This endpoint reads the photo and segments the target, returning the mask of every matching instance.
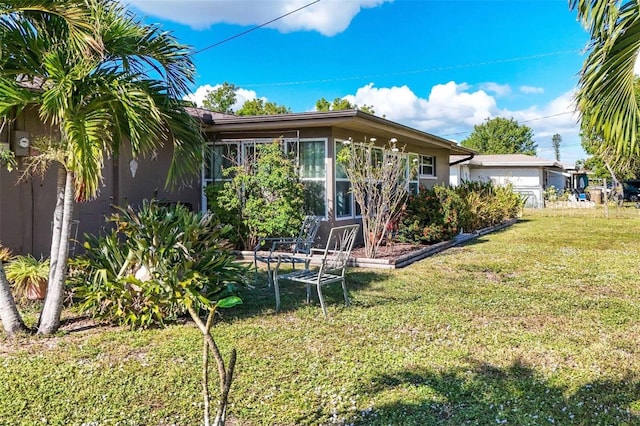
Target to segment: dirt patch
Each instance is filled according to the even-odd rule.
[[[395,243],[388,245],[384,245],[379,248],[376,258],[383,259],[395,259],[403,255],[416,251],[417,251],[429,246],[423,245],[417,245],[405,243]],[[364,247],[353,248],[351,256],[357,258],[366,258]]]

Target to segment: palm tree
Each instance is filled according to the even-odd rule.
[[[609,1],[599,0],[569,0],[569,5],[572,10],[577,10],[578,16],[590,32],[591,40],[588,46],[589,53],[582,67],[576,100],[582,117],[583,127],[590,133],[602,135],[603,146],[616,152],[618,157],[626,157],[636,154],[640,151],[637,141],[640,122],[640,108],[634,90],[634,68],[640,47],[640,13],[638,0]]]
[[[187,47],[180,44],[170,35],[137,20],[118,2],[107,0],[86,0],[84,21],[91,30],[90,44],[75,42],[71,26],[51,13],[12,12],[11,25],[2,26],[2,51],[11,53],[0,58],[0,117],[33,107],[37,108],[41,119],[57,131],[59,138],[56,148],[64,153],[58,173],[57,195],[51,251],[51,272],[49,286],[38,328],[39,334],[51,334],[58,329],[62,305],[70,230],[74,201],[84,201],[97,197],[102,179],[102,167],[105,156],[117,155],[126,137],[134,157],[149,152],[165,143],[172,143],[174,155],[167,182],[176,184],[181,176],[196,173],[201,165],[202,137],[196,122],[190,117],[179,100],[193,81],[194,69]]]

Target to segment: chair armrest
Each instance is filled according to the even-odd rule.
[[[287,243],[291,244],[296,242],[295,238],[270,237],[268,238],[260,238],[257,244],[254,248],[254,253],[267,246],[269,246],[269,251],[271,252],[275,251],[276,245],[280,243],[283,244]]]

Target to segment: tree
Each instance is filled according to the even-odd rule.
[[[475,126],[473,131],[468,138],[461,142],[462,146],[476,150],[483,154],[509,154],[520,153],[530,155],[536,155],[537,146],[533,139],[533,134],[532,129],[525,125],[521,125],[513,118],[509,119],[497,117],[492,119],[488,119],[483,123]]]
[[[209,110],[227,114],[233,114],[232,106],[236,103],[237,99],[236,92],[238,87],[225,81],[224,83],[215,89],[208,92],[203,102],[203,107]]]
[[[268,101],[266,102],[262,99],[253,99],[245,102],[239,110],[237,111],[237,115],[242,116],[269,115],[287,114],[291,112],[290,108],[283,105],[279,105],[273,102]]]
[[[562,138],[560,134],[554,134],[552,138],[552,144],[554,151],[556,161],[560,161],[560,143],[562,142]]]
[[[375,137],[361,144],[355,144],[350,141],[343,146],[338,154],[337,160],[342,166],[352,186],[352,193],[361,210],[362,224],[365,246],[366,257],[374,258],[394,219],[398,217],[402,205],[408,195],[406,185],[407,158],[396,146],[396,138],[391,139],[388,145],[379,151],[374,150]]]
[[[638,129],[640,125],[640,108],[634,84],[634,68],[640,47],[640,6],[637,0],[607,1],[595,0],[569,0],[570,10],[576,10],[579,18],[590,32],[591,41],[588,46],[589,53],[583,64],[576,96],[577,105],[582,117],[582,127],[600,134],[599,144],[607,147],[617,158],[630,157],[639,153],[638,138]]]
[[[120,3],[106,0],[87,0],[82,2],[56,2],[55,7],[68,3],[78,12],[74,16],[86,29],[84,44],[75,41],[73,27],[62,15],[43,9],[35,13],[26,9],[0,9],[0,52],[11,52],[0,57],[0,117],[9,117],[35,106],[42,120],[56,130],[60,138],[54,149],[61,153],[61,165],[58,169],[57,193],[51,249],[51,273],[47,294],[38,325],[38,334],[52,334],[59,327],[74,201],[90,200],[97,195],[102,179],[102,168],[105,155],[116,155],[125,138],[129,140],[133,157],[149,152],[168,141],[174,145],[174,155],[166,183],[178,183],[180,176],[197,173],[200,167],[202,138],[196,122],[189,116],[179,99],[188,92],[188,84],[193,82],[194,68],[187,47],[180,44],[169,34],[135,19]],[[160,75],[162,80],[150,78],[151,73]]]
[[[373,106],[364,105],[360,106],[351,103],[345,98],[335,98],[332,103],[331,103],[323,97],[316,101],[316,111],[337,111],[342,110],[357,109],[370,114],[375,114]]]

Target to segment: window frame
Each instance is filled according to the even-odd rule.
[[[419,157],[419,168],[418,173],[420,178],[432,179],[437,178],[436,171],[436,157],[432,155],[420,154]],[[425,167],[431,168],[431,173],[423,173]],[[430,159],[430,162],[426,162],[427,159]]]

